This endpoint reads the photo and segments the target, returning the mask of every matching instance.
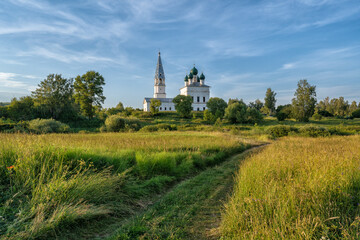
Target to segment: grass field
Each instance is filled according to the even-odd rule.
[[[95,222],[98,228],[108,223],[109,217],[115,221],[130,216],[139,209],[146,207],[152,200],[154,196],[161,193],[174,183],[221,162],[231,155],[245,150],[251,144],[245,142],[237,136],[220,133],[180,132],[166,132],[160,133],[73,134],[28,135],[24,134],[0,134],[0,186],[2,194],[0,198],[0,236],[6,239],[49,238],[69,234],[66,238],[79,239],[80,229],[88,229],[87,236],[91,236],[92,232],[87,226]]]
[[[236,178],[235,190],[232,197],[226,205],[221,227],[222,239],[360,239],[360,136],[356,136],[321,138],[284,138],[267,147],[263,152],[248,159],[241,166]]]

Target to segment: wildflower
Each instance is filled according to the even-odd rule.
[[[6,168],[9,170],[14,169],[14,166],[12,165]]]

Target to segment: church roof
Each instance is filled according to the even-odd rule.
[[[156,66],[155,79],[161,79],[165,80],[165,76],[162,63],[160,53],[159,51],[158,57],[157,66]]]

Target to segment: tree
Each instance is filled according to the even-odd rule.
[[[9,118],[15,121],[28,120],[34,119],[36,115],[34,105],[34,101],[32,97],[28,96],[24,97],[22,97],[18,100],[15,98],[13,98],[9,106],[8,107],[7,113]]]
[[[236,102],[229,105],[228,106],[225,110],[225,114],[224,118],[228,120],[229,122],[234,123],[244,123],[246,120],[246,112],[247,108],[245,104],[244,103]]]
[[[73,79],[62,78],[61,74],[49,74],[46,79],[41,82],[36,90],[32,92],[32,96],[34,100],[35,104],[41,112],[41,116],[45,118],[50,118],[59,119],[61,115],[68,111],[73,110],[73,97],[72,99],[73,91]]]
[[[265,105],[260,101],[262,100],[256,99],[255,102],[250,102],[249,105],[250,108],[254,108],[260,111],[263,107]]]
[[[236,98],[237,99],[231,99],[231,97],[228,101],[228,106],[234,103],[240,103],[245,104],[243,100],[241,98],[240,100]]]
[[[264,106],[264,110],[266,114],[271,115],[275,112],[275,108],[276,100],[275,98],[276,94],[275,92],[270,89],[272,88],[268,88],[266,92],[266,94],[264,99],[265,103]]]
[[[212,115],[217,119],[217,118],[221,118],[224,116],[226,107],[227,107],[227,104],[223,99],[215,97],[214,98],[210,98],[206,105]]]
[[[175,103],[175,108],[178,113],[181,117],[184,117],[189,118],[192,110],[192,106],[193,100],[191,96],[177,95],[173,100],[174,105]]]
[[[114,115],[124,111],[124,107],[122,103],[123,102],[119,102],[116,106],[117,107],[109,108],[107,109],[106,112],[107,115]]]
[[[356,110],[358,109],[358,107],[356,101],[353,101],[350,106],[349,109],[350,114]]]
[[[316,101],[316,86],[312,86],[304,79],[305,80],[300,80],[297,85],[298,87],[294,95],[296,97],[292,99],[292,102],[293,114],[296,120],[300,121],[307,122],[309,119],[314,113]]]
[[[150,106],[150,111],[153,116],[157,115],[159,112],[159,108],[161,105],[161,101],[158,99],[151,99]]]
[[[292,108],[291,104],[286,104],[288,105],[279,105],[276,109],[276,115],[275,115],[278,120],[281,121],[282,121],[288,118],[291,118],[292,112]]]
[[[89,118],[93,117],[96,109],[95,106],[101,107],[101,105],[104,101],[106,99],[103,95],[103,87],[102,87],[105,83],[103,76],[97,72],[93,71],[89,71],[81,76],[79,74],[75,80],[74,86],[75,92],[75,98],[76,102],[80,105],[80,109],[83,114]]]

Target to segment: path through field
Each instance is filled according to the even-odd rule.
[[[129,220],[109,239],[215,239],[219,238],[219,233],[218,228],[220,224],[222,206],[232,192],[234,172],[236,173],[240,162],[247,156],[261,150],[258,146],[232,157],[223,163],[207,170],[192,178],[184,181],[177,185],[166,194],[162,198],[143,213]]]

